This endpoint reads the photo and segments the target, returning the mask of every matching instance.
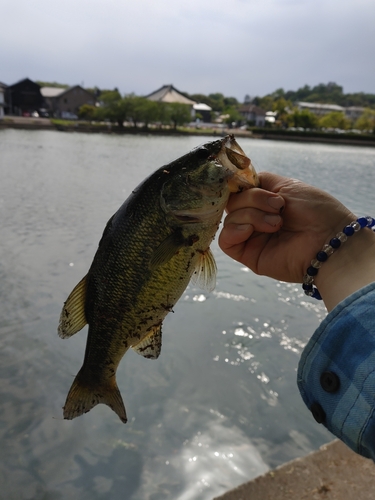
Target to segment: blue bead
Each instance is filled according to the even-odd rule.
[[[372,217],[372,222],[370,223],[368,223],[368,227],[373,227],[375,224],[375,219],[373,218]]]
[[[318,300],[322,300],[321,294],[320,293],[317,288],[315,288],[313,293],[312,297]]]
[[[345,226],[343,230],[343,233],[347,235],[348,236],[350,236],[354,234],[354,228],[348,225],[349,226]]]
[[[328,258],[328,257],[327,253],[323,251],[319,251],[316,256],[316,259],[320,262],[325,262]]]
[[[361,217],[357,219],[357,221],[360,225],[362,229],[363,228],[366,227],[368,222],[366,218],[365,217]]]
[[[318,269],[311,266],[307,269],[306,273],[310,276],[314,276],[317,275],[318,271]]]
[[[304,283],[302,285],[303,290],[311,290],[313,289],[313,285],[312,284],[308,284]]]
[[[331,239],[329,243],[331,247],[336,249],[340,247],[341,243],[341,241],[337,238],[335,237]],[[367,221],[366,222],[367,224]]]

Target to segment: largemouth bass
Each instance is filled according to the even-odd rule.
[[[69,391],[63,410],[64,418],[72,419],[89,411],[99,403],[107,404],[125,424],[127,418],[124,404],[116,382],[116,371],[120,361],[129,348],[147,358],[158,359],[162,343],[162,321],[182,295],[191,278],[204,289],[212,290],[216,283],[216,265],[209,247],[218,229],[230,192],[236,192],[259,185],[258,177],[249,160],[232,135],[204,144],[171,163],[160,168],[140,184],[107,223],[89,271],[71,292],[62,310],[58,331],[61,338],[68,338],[80,330],[88,323],[89,327],[84,362]]]

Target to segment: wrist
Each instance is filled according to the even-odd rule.
[[[314,279],[316,285],[328,311],[331,311],[337,304],[356,291],[370,283],[375,282],[375,232],[369,227],[364,227],[363,229],[355,231],[354,234],[347,237],[343,236],[340,245],[335,249],[328,247],[326,260],[322,262]],[[334,239],[329,240],[334,244]]]

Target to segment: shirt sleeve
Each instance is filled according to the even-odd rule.
[[[324,426],[356,452],[375,461],[375,282],[354,293],[339,304],[327,315],[306,346],[302,354],[298,369],[297,382],[302,398],[316,420]]]

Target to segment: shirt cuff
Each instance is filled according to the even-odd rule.
[[[313,335],[303,351],[298,368],[297,382],[302,398],[316,420],[323,425],[355,451],[364,456],[375,460],[375,289],[375,282],[353,293],[339,304],[330,312]]]

